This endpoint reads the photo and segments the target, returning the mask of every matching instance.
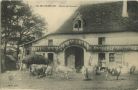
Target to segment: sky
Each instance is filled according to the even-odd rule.
[[[54,32],[55,31],[70,17],[80,5],[85,4],[93,4],[98,3],[113,2],[113,0],[29,0],[24,0],[24,2],[29,4],[33,10],[34,13],[37,14],[38,14],[43,17],[48,24],[48,33]],[[118,0],[114,0],[115,1],[120,1]]]

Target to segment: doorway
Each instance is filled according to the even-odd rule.
[[[48,53],[48,57],[49,63],[53,63],[53,55],[54,57],[53,53]]]
[[[70,46],[72,47],[68,47],[65,51],[65,65],[69,67],[77,69],[81,69],[84,64],[84,50],[80,47],[74,46]]]

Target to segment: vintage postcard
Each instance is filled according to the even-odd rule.
[[[0,50],[0,90],[138,90],[138,1],[126,0],[1,0],[1,15]]]

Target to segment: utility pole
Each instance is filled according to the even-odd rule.
[[[0,15],[0,73],[2,73],[2,57],[1,53],[2,55],[2,51],[1,38],[1,34],[2,36],[1,31],[2,31],[1,28],[1,13]],[[0,13],[1,11],[1,0],[0,2]]]

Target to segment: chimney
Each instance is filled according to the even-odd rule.
[[[122,17],[128,17],[127,6],[127,0],[123,0],[122,13]]]

